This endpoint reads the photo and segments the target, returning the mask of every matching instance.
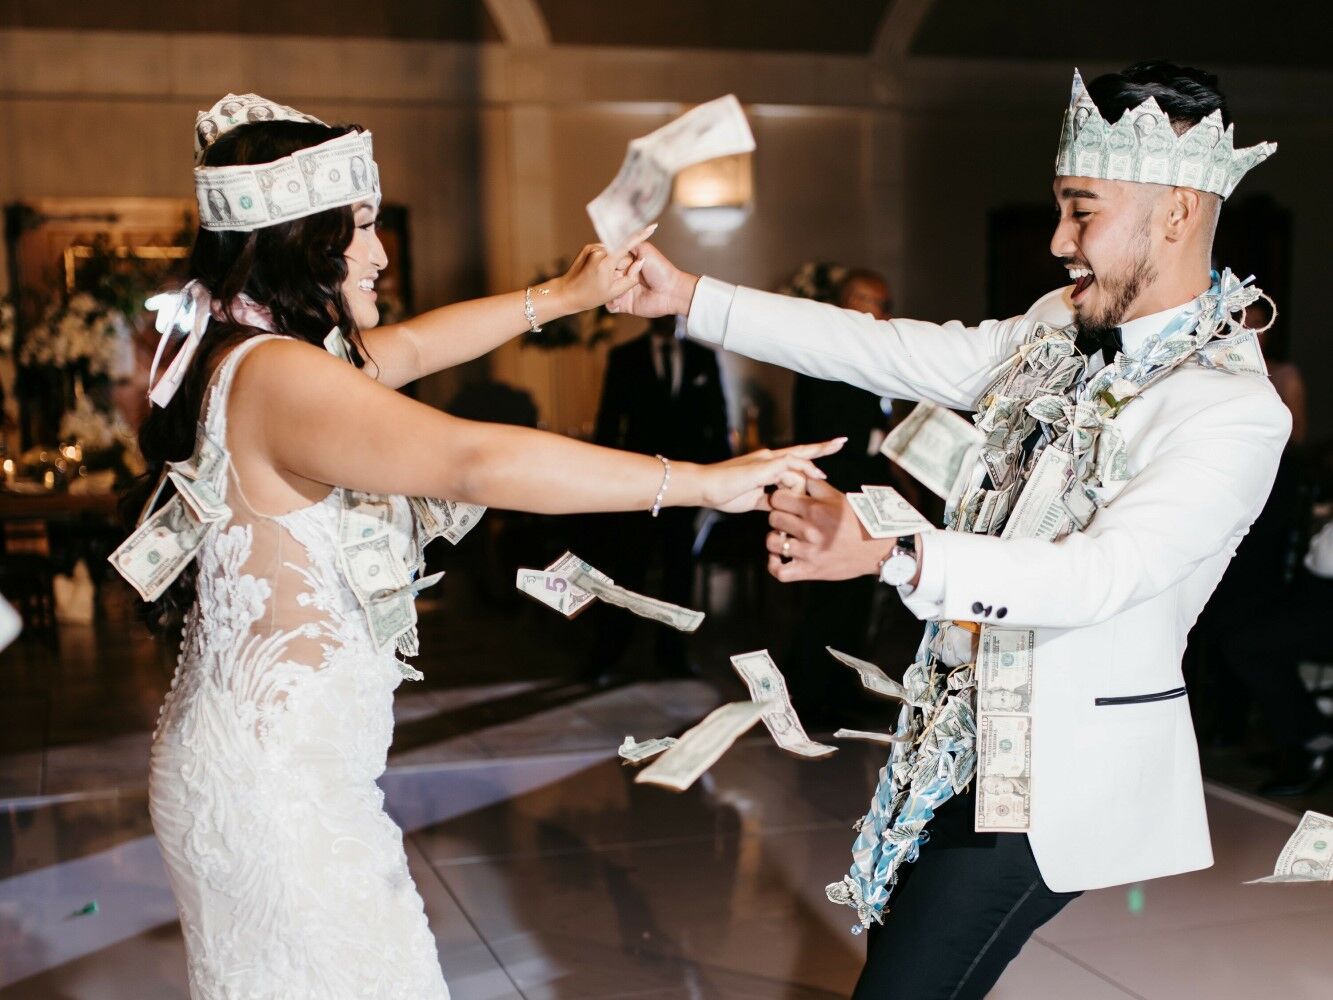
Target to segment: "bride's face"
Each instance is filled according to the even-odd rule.
[[[375,283],[380,273],[387,265],[387,257],[376,230],[377,208],[374,202],[358,202],[354,207],[355,228],[352,240],[344,254],[347,266],[347,276],[342,287],[343,295],[349,311],[360,329],[369,329],[377,325],[379,320]]]

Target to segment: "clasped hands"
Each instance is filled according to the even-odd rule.
[[[782,582],[809,580],[842,580],[878,572],[879,563],[888,553],[893,543],[889,540],[868,538],[842,492],[822,481],[808,478],[804,492],[784,488],[776,491],[769,498],[771,509],[769,520],[771,530],[766,537],[769,573]]]

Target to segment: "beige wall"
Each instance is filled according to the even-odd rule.
[[[985,306],[986,214],[997,205],[1045,202],[1068,65],[590,48],[15,30],[0,32],[0,202],[50,195],[188,196],[192,115],[229,89],[258,91],[331,119],[359,121],[374,130],[387,198],[410,207],[417,304],[424,308],[488,290],[509,290],[593,238],[582,206],[616,173],[627,141],[693,103],[733,91],[746,103],[758,142],[754,212],[725,245],[705,247],[673,211],[664,220],[658,243],[687,267],[770,288],[804,260],[824,257],[886,271],[904,311],[928,319],[980,319]],[[1333,349],[1320,328],[1333,201],[1322,178],[1333,149],[1333,117],[1318,98],[1329,91],[1327,74],[1222,70],[1245,143],[1277,138],[1283,150],[1246,180],[1241,192],[1268,192],[1294,211],[1293,340],[1309,381],[1315,433],[1333,432]],[[550,428],[575,433],[587,430],[595,409],[605,350],[547,353],[505,346],[491,360],[497,374],[531,389]],[[730,357],[723,362],[734,384],[753,377],[768,389],[785,412],[789,375]],[[457,378],[448,373],[429,380],[424,397],[439,403],[452,394]]]

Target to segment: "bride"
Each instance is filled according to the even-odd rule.
[[[675,504],[739,511],[763,506],[765,485],[820,474],[809,460],[837,449],[839,442],[762,452],[706,467],[613,451],[538,431],[455,419],[392,390],[410,381],[479,356],[530,326],[606,302],[637,284],[637,268],[599,246],[585,247],[566,274],[538,288],[449,306],[379,329],[374,284],[387,261],[375,228],[380,189],[367,133],[354,126],[333,127],[252,95],[230,95],[196,125],[201,223],[190,258],[191,285],[157,303],[164,345],[179,326],[187,337],[151,393],[155,405],[140,438],[151,468],[141,525],[112,560],[153,602],[151,619],[162,625],[184,612],[181,653],[151,751],[150,812],[181,916],[193,1000],[439,1000],[448,996],[422,903],[407,869],[401,833],[384,811],[379,786],[392,733],[392,693],[405,677],[421,676],[394,654],[416,652],[414,581],[433,518],[457,509],[432,498],[544,513],[647,510]]]

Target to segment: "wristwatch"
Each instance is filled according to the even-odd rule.
[[[895,587],[910,583],[918,569],[915,535],[899,536],[890,553],[879,563],[879,577],[884,583]]]

